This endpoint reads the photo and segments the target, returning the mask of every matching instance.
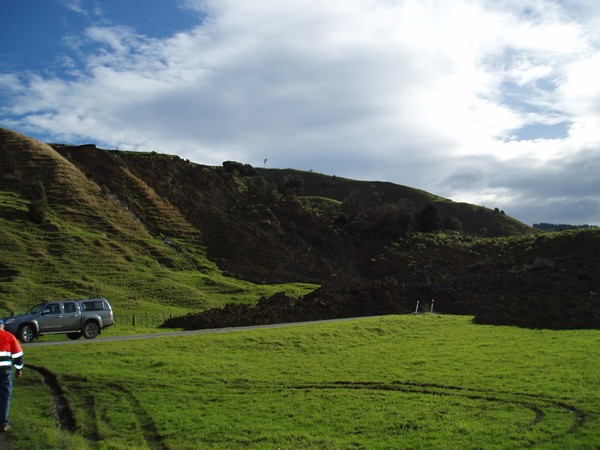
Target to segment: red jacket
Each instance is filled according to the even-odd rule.
[[[24,354],[20,344],[13,334],[2,329],[0,329],[0,369],[9,368],[14,365],[17,370],[21,370],[23,368],[24,360]]]

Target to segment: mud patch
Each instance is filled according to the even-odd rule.
[[[28,368],[37,372],[42,376],[46,385],[49,389],[53,399],[54,409],[54,414],[60,429],[71,432],[75,432],[77,429],[77,423],[71,406],[63,391],[62,387],[59,382],[57,376],[46,368],[32,365],[27,365]]]

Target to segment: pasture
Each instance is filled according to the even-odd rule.
[[[557,331],[474,325],[468,316],[408,315],[379,317],[308,325],[118,342],[98,340],[61,346],[25,346],[26,372],[15,384],[11,413],[12,429],[9,437],[14,448],[75,449],[350,449],[430,448],[467,449],[593,449],[600,448],[600,330]],[[112,336],[110,329],[102,337]]]

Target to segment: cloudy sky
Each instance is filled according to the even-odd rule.
[[[600,3],[596,0],[118,0],[0,0],[0,125],[48,142],[93,143],[106,148],[150,150],[175,154],[201,164],[219,164],[228,159],[261,166],[299,169],[364,180],[382,180],[415,187],[452,199],[501,209],[525,223],[544,222],[600,225]]]

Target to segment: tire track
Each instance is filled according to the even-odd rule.
[[[565,433],[549,436],[547,440],[560,436],[576,432],[586,422],[586,412],[560,399],[553,399],[542,394],[537,394],[489,390],[431,383],[421,383],[408,381],[374,382],[335,381],[326,383],[309,383],[294,385],[283,384],[266,386],[249,382],[244,388],[269,389],[273,390],[282,389],[298,390],[305,389],[362,389],[396,391],[406,393],[420,393],[424,395],[436,395],[462,397],[477,400],[517,405],[531,410],[535,416],[530,425],[531,429],[543,421],[545,416],[544,408],[548,407],[562,409],[573,417],[571,425]],[[99,344],[103,341],[117,341],[174,337],[199,334],[225,333],[256,329],[286,327],[364,319],[373,319],[372,316],[362,318],[349,318],[278,324],[254,326],[172,332],[144,335],[118,336],[94,340]],[[112,383],[114,390],[124,395],[130,405],[143,432],[144,438],[149,448],[161,450],[168,449],[152,418],[132,392],[120,385]],[[45,368],[27,365],[42,375],[52,394],[55,405],[55,411],[59,428],[74,432],[78,429],[72,410],[55,375]],[[93,443],[101,440],[97,421],[95,397],[87,393],[85,399],[94,422],[93,429],[86,437]],[[34,346],[94,343],[91,339],[84,341],[51,341],[32,343],[26,345]],[[82,385],[82,390],[86,389],[87,380],[79,379]]]
[[[552,399],[541,394],[522,393],[518,392],[504,391],[492,391],[474,388],[468,388],[457,386],[447,386],[438,384],[409,382],[393,382],[395,383],[410,386],[414,386],[418,388],[432,388],[449,390],[453,391],[454,390],[464,392],[469,391],[477,394],[478,395],[484,395],[492,392],[496,395],[512,396],[525,398],[536,401],[543,401],[548,403],[555,407],[564,409],[574,415],[574,421],[569,431],[569,433],[575,432],[578,428],[584,424],[586,415],[584,411],[574,406],[559,400]]]
[[[28,368],[38,372],[43,378],[44,382],[49,389],[50,392],[53,399],[54,408],[53,408],[55,417],[59,428],[74,433],[78,428],[77,423],[71,406],[65,395],[56,375],[47,369],[43,367],[28,364]]]
[[[459,397],[486,402],[494,402],[509,405],[514,405],[531,410],[535,415],[528,428],[533,428],[545,419],[545,408],[555,408],[564,411],[573,417],[571,425],[566,432],[549,435],[545,441],[576,432],[586,421],[585,411],[563,401],[541,395],[506,391],[497,391],[459,386],[404,381],[380,382],[356,381],[334,381],[322,383],[280,384],[244,383],[243,389],[269,390],[273,391],[286,390],[367,390],[399,392],[400,393]],[[142,432],[146,444],[153,450],[169,450],[153,419],[136,396],[128,389],[118,383],[106,383],[108,387],[123,396],[130,405]],[[42,376],[52,395],[56,420],[59,428],[75,434],[79,429],[72,408],[56,375],[44,367],[28,365]],[[85,436],[93,444],[101,441],[95,410],[96,401],[93,395],[88,392],[85,396],[85,403],[92,408],[93,430]],[[88,382],[85,378],[78,378],[74,381],[78,389],[85,390]]]
[[[80,431],[71,405],[56,375],[44,367],[32,365],[28,365],[28,368],[37,372],[41,375],[52,396],[54,408],[54,415],[59,429],[74,433]],[[149,448],[155,450],[170,450],[165,443],[163,437],[159,432],[152,418],[132,392],[124,387],[116,383],[108,383],[107,386],[124,396],[127,401],[131,406],[136,419],[140,425],[144,439]],[[88,393],[82,397],[89,408],[92,421],[91,430],[85,437],[92,445],[100,442],[102,438],[97,424],[96,403],[95,397]],[[72,382],[81,385],[76,388],[83,390],[88,382],[85,378],[78,378]]]
[[[461,397],[481,401],[516,405],[531,410],[534,414],[534,418],[530,425],[530,429],[541,422],[545,416],[544,408],[550,407],[560,409],[573,416],[573,422],[566,432],[549,436],[548,440],[573,433],[585,423],[586,416],[585,411],[567,403],[537,394],[530,394],[506,391],[496,391],[458,386],[411,382],[395,381],[389,383],[375,382],[362,382],[337,381],[328,383],[311,383],[296,385],[279,385],[282,389],[303,390],[338,389],[391,391],[415,394]]]
[[[125,397],[132,407],[133,411],[142,430],[144,438],[149,448],[156,450],[169,450],[169,448],[164,441],[163,437],[159,432],[153,419],[145,409],[142,404],[132,392],[120,385],[115,383],[108,383],[108,385],[125,396]]]

